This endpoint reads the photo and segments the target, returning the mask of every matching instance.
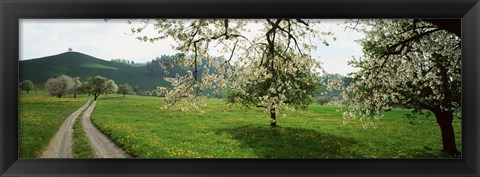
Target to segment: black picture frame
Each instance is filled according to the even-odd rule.
[[[480,111],[479,103],[480,37],[480,4],[478,0],[297,0],[166,0],[156,1],[144,0],[140,1],[100,0],[0,0],[0,115],[0,176],[476,176],[480,176],[479,155],[480,142],[479,129],[480,125],[478,120]],[[78,19],[85,18],[462,18],[462,107],[463,111],[462,128],[462,151],[463,155],[461,159],[291,159],[137,159],[18,159],[18,93],[19,21],[23,18],[74,18]]]

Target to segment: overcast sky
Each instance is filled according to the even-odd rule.
[[[171,46],[174,42],[169,39],[153,43],[139,41],[133,36],[127,34],[133,26],[128,24],[126,20],[110,20],[106,22],[102,19],[29,19],[22,19],[20,22],[20,60],[24,60],[54,55],[65,52],[71,47],[74,51],[81,52],[102,59],[108,60],[118,58],[133,60],[137,63],[144,63],[164,54],[169,55],[177,53]],[[354,56],[358,57],[362,55],[361,46],[355,40],[362,38],[363,34],[352,30],[346,29],[343,20],[322,20],[321,30],[328,31],[332,31],[337,40],[335,41],[329,41],[329,47],[320,45],[316,51],[311,54],[318,59],[319,57],[323,67],[328,73],[337,73],[345,75],[356,70],[352,67],[346,64]],[[156,33],[152,30],[146,32],[151,35]],[[253,31],[255,31],[255,25],[250,25]],[[212,55],[216,55],[214,51]]]

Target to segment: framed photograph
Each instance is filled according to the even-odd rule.
[[[0,132],[0,176],[302,176],[479,176],[478,88],[480,7],[478,0],[454,1],[299,1],[140,1],[20,1],[0,2],[1,27]]]

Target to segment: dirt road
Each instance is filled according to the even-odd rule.
[[[96,128],[91,121],[91,115],[97,103],[96,101],[92,101],[94,102],[87,108],[82,116],[81,121],[83,129],[92,148],[97,158],[131,158],[131,156]]]
[[[74,112],[69,116],[66,119],[62,124],[57,132],[51,140],[49,144],[45,150],[41,154],[40,158],[71,158],[73,157],[72,152],[72,145],[73,129],[73,125],[76,119],[87,107],[89,105],[91,101],[89,99],[83,106]]]

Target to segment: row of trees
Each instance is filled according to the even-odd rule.
[[[97,76],[89,77],[86,81],[82,83],[78,77],[73,78],[65,75],[61,75],[56,78],[49,78],[45,83],[45,90],[49,95],[54,96],[60,98],[68,93],[73,94],[73,97],[76,98],[77,94],[86,94],[93,95],[95,101],[101,94],[118,93],[125,95],[133,93],[133,89],[129,84],[124,84],[119,86],[112,80],[101,76]]]
[[[136,63],[132,60],[122,59],[111,59],[112,62],[120,63],[129,64],[134,64]]]

